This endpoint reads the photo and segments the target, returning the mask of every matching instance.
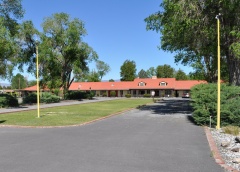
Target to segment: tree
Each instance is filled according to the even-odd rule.
[[[24,76],[18,73],[17,75],[12,78],[11,83],[11,88],[14,89],[21,89],[26,88],[27,84],[26,80],[25,80]]]
[[[138,77],[141,78],[148,78],[148,75],[146,71],[142,69],[141,69],[138,74]]]
[[[161,65],[157,66],[156,71],[157,77],[160,78],[173,78],[174,76],[174,70],[170,65],[166,65],[166,64],[162,66]]]
[[[175,76],[176,80],[188,80],[188,77],[183,70],[179,69],[178,72],[177,70]]]
[[[126,60],[123,64],[120,69],[121,71],[120,70],[121,81],[133,81],[135,79],[136,75],[136,63],[134,61]]]
[[[154,77],[152,76],[156,76],[156,69],[154,67],[150,67],[146,72],[149,78]]]
[[[82,37],[86,35],[86,31],[84,27],[84,23],[77,18],[71,19],[69,15],[65,13],[57,13],[45,19],[42,25],[43,29],[43,33],[39,33],[33,26],[31,22],[25,22],[25,25],[22,25],[22,30],[21,41],[25,43],[25,48],[22,52],[21,56],[23,57],[22,64],[28,64],[28,71],[36,72],[35,63],[35,55],[37,43],[34,37],[39,36],[39,42],[38,46],[39,52],[39,67],[40,77],[43,84],[47,84],[48,88],[58,88],[62,87],[63,89],[64,96],[71,84],[74,80],[76,75],[81,71],[88,71],[87,65],[89,61],[98,59],[98,57],[95,51],[86,43],[82,41]]]
[[[17,26],[18,24],[16,20],[19,19],[21,19],[23,17],[24,11],[21,4],[21,0],[0,0],[0,19],[1,17],[4,21],[4,25],[10,32],[12,36],[16,34],[17,32]]]
[[[109,82],[115,82],[115,80],[113,79],[109,79]]]
[[[110,66],[104,62],[99,60],[97,60],[96,63],[96,67],[98,71],[100,78],[101,81],[102,79],[102,77],[107,74],[110,70]]]
[[[79,68],[77,69],[75,69],[74,73],[74,77],[76,82],[86,82],[88,80],[89,70],[90,69],[84,70],[83,70]]]
[[[23,67],[26,66],[27,68],[27,72],[32,74],[35,75],[36,75],[36,47],[38,43],[36,39],[36,38],[40,37],[40,33],[41,34],[36,28],[34,28],[32,21],[24,21],[19,27],[19,32],[17,42],[21,49],[21,50],[18,55],[19,57],[16,62],[17,65],[21,72],[22,70],[23,72]]]
[[[99,73],[95,71],[90,72],[87,76],[87,82],[100,82],[101,81]]]
[[[17,33],[18,33],[18,26],[17,19],[21,19],[23,16],[24,11],[23,11],[21,3],[21,0],[1,0],[0,3],[0,78],[5,78],[3,79],[10,78],[12,75],[12,71],[14,67],[13,63],[12,63],[17,57],[17,53],[19,52],[19,48],[15,41]]]
[[[36,80],[31,80],[27,82],[27,86],[29,87],[34,86],[38,83],[37,82]]]
[[[235,14],[240,14],[240,1],[226,1],[228,0],[216,1],[190,0],[181,1],[177,0],[164,0],[161,6],[163,10],[151,15],[144,20],[147,22],[147,30],[154,30],[161,33],[161,48],[164,50],[177,53],[174,61],[183,63],[185,65],[192,65],[202,63],[205,73],[206,79],[210,82],[215,82],[217,74],[217,35],[216,26],[217,22],[215,16],[220,13],[223,15],[219,17],[221,25],[221,70],[221,75],[229,79],[229,82],[234,85],[240,85],[240,55],[239,51],[240,43],[239,44],[240,32],[238,28],[240,22],[240,18]]]

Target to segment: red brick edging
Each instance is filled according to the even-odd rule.
[[[218,148],[217,147],[210,131],[208,127],[204,127],[204,128],[207,138],[211,151],[216,162],[218,164],[225,169],[232,172],[240,172],[240,171],[237,170],[231,167],[226,164],[225,163],[219,152]]]

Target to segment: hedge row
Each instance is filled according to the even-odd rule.
[[[50,93],[45,92],[47,93],[41,93],[40,96],[40,103],[56,103],[60,102],[60,97]],[[23,98],[23,103],[27,104],[36,103],[37,103],[37,95],[36,93],[32,93],[27,96]]]
[[[88,92],[76,91],[69,91],[66,96],[66,99],[70,100],[74,100],[87,99],[92,99],[94,97],[95,93],[92,91]]]
[[[194,86],[191,90],[191,96],[192,100],[191,104],[193,108],[193,117],[195,121],[198,125],[209,125],[210,119],[210,115],[212,119],[212,125],[216,125],[217,121],[217,84],[199,84],[201,85]],[[240,87],[233,86],[229,86],[225,84],[221,84],[221,103],[220,101],[221,108],[220,112],[221,120],[221,126],[233,125],[240,126],[240,111],[239,107],[240,97]]]

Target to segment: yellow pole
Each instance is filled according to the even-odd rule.
[[[218,40],[218,92],[217,107],[217,124],[216,129],[220,129],[220,90],[221,92],[220,87],[220,83],[221,85],[220,80],[220,27],[219,14],[217,17],[217,24]]]
[[[36,68],[37,72],[36,70],[37,76],[36,75],[37,79],[37,109],[38,119],[40,116],[39,101],[39,76],[38,61],[38,46],[36,46]]]

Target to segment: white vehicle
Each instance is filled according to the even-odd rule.
[[[182,97],[185,98],[189,98],[190,97],[189,93],[184,93]]]

